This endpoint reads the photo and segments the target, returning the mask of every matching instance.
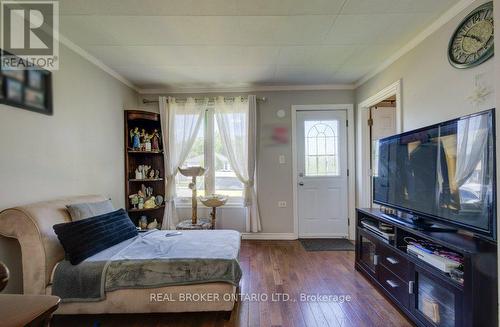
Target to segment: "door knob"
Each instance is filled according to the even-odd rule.
[[[305,184],[302,182],[297,183],[300,185],[298,186],[303,186]]]

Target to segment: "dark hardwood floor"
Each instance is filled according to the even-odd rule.
[[[298,241],[243,241],[240,256],[243,273],[241,288],[244,298],[233,312],[230,320],[225,320],[222,313],[157,314],[78,316],[55,316],[52,326],[270,326],[305,326],[309,327],[322,326],[399,326],[412,326],[360,273],[354,270],[354,252],[341,251],[323,252],[306,252]],[[313,296],[318,295],[330,295],[329,301],[302,301],[306,295]],[[290,301],[272,301],[271,297],[273,293],[284,293],[290,296]],[[252,294],[268,294],[268,301],[252,301],[246,297]],[[350,301],[343,301],[332,296],[351,296]]]

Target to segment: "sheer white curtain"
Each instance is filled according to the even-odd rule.
[[[478,164],[483,158],[484,153],[488,138],[488,115],[482,115],[467,119],[458,121],[457,132],[457,158],[455,179],[458,187],[464,185],[474,172]]]
[[[257,198],[256,186],[256,98],[253,94],[247,97],[236,97],[229,99],[222,97],[218,97],[215,102],[215,114],[222,140],[223,145],[228,155],[230,163],[237,177],[244,185],[244,205],[247,211],[246,228],[248,232],[259,232],[261,229],[260,217]]]
[[[175,177],[178,171],[179,166],[185,161],[194,143],[208,105],[208,98],[200,100],[191,97],[181,101],[171,97],[159,97],[159,103],[164,149],[165,177],[166,180],[165,199],[166,206],[162,225],[162,229],[173,229],[177,221],[177,217],[175,203]]]

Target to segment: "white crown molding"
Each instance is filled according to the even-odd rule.
[[[409,42],[390,57],[374,70],[364,76],[354,84],[357,89],[370,79],[384,70],[404,55],[416,47],[428,37],[454,18],[469,6],[475,2],[475,0],[462,0],[454,5],[430,25]]]
[[[130,81],[98,59],[94,56],[79,46],[74,43],[66,37],[59,33],[59,42],[61,43],[73,51],[99,68],[127,86],[139,93],[139,89]]]
[[[297,239],[297,235],[293,233],[242,233],[242,239],[249,240],[295,240]]]
[[[175,87],[158,89],[141,89],[137,92],[141,94],[172,94],[177,93],[181,94],[186,93],[230,93],[237,92],[241,93],[250,92],[283,91],[306,91],[329,90],[351,90],[355,89],[355,84],[319,84],[317,85],[260,85],[262,86],[257,85],[241,87],[208,87],[202,88],[198,87],[176,88]]]

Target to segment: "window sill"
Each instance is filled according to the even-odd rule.
[[[218,209],[229,208],[246,208],[243,206],[242,199],[241,201],[233,200],[234,201],[229,200],[229,202],[225,204],[225,205],[218,208]],[[176,200],[176,208],[179,209],[185,209],[189,208],[190,210],[192,207],[191,202],[190,198],[187,202],[181,201]],[[198,202],[198,209],[212,209],[209,207],[207,207],[200,202]]]

